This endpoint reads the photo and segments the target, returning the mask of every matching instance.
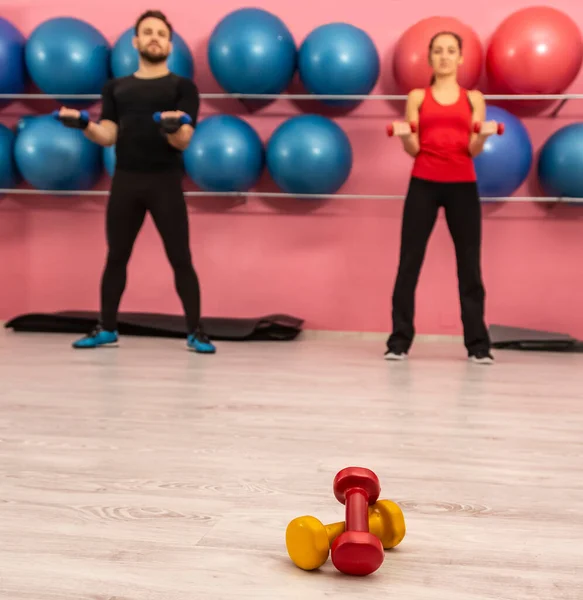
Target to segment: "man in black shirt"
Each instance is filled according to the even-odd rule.
[[[101,319],[95,330],[72,345],[76,348],[93,348],[118,343],[117,313],[126,284],[126,272],[133,246],[148,210],[160,234],[175,277],[175,285],[186,315],[188,348],[197,352],[214,353],[215,348],[200,327],[200,292],[198,278],[192,264],[189,242],[188,218],[182,186],[183,168],[182,153],[189,145],[199,112],[199,94],[196,86],[192,81],[169,72],[167,61],[171,49],[172,27],[160,11],[147,11],[136,22],[134,43],[140,58],[138,71],[132,75],[109,81],[104,87],[102,97],[102,115],[99,123],[89,121],[87,114],[73,109],[61,108],[58,117],[65,125],[82,129],[87,138],[102,146],[116,145],[116,168],[112,183],[106,218],[108,256],[101,284]]]

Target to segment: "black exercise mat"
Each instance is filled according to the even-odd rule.
[[[210,339],[225,341],[287,341],[295,339],[302,330],[303,320],[288,315],[273,314],[255,318],[231,318],[203,317],[200,322]],[[6,323],[5,328],[12,329],[16,332],[29,332],[85,334],[97,323],[99,316],[97,312],[83,311],[62,311],[54,313],[34,313],[17,316]],[[184,317],[179,315],[170,315],[155,313],[128,313],[119,313],[118,322],[118,330],[121,335],[180,338],[187,336]]]
[[[498,325],[493,325],[488,328],[493,348],[533,351],[576,352],[583,352],[583,342],[576,339],[567,334],[542,331]]]

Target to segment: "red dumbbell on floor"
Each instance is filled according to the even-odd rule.
[[[345,504],[345,531],[335,539],[331,549],[332,561],[335,567],[342,573],[353,575],[367,575],[372,573],[380,567],[384,560],[384,550],[380,539],[369,531],[368,507],[376,502],[380,494],[380,483],[377,476],[369,469],[357,467],[349,467],[339,471],[334,480],[334,493],[339,502]]]

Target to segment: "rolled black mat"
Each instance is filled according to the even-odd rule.
[[[285,314],[273,314],[255,318],[233,318],[203,317],[200,322],[210,339],[225,341],[285,341],[294,340],[302,330],[303,320]],[[98,312],[82,311],[62,311],[54,313],[33,313],[17,316],[6,323],[4,327],[19,332],[63,333],[78,334],[86,334],[97,323],[99,316]],[[121,335],[179,338],[187,336],[184,316],[153,313],[127,313],[118,314],[118,330]]]

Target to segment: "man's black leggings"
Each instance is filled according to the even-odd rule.
[[[105,330],[114,331],[117,327],[117,315],[121,298],[125,288],[127,267],[135,241],[148,211],[162,239],[167,256],[174,272],[175,286],[183,306],[186,317],[188,333],[193,333],[198,327],[200,316],[200,292],[198,278],[193,268],[189,243],[188,215],[182,187],[182,175],[179,170],[141,173],[116,170],[113,179],[106,217],[106,228],[108,248],[108,255],[101,286],[101,325]]]
[[[408,352],[414,336],[414,319],[415,293],[429,238],[434,227],[440,206],[444,207],[447,224],[454,243],[456,256],[464,340],[468,352],[489,351],[490,342],[484,319],[485,294],[481,272],[481,207],[477,186],[474,182],[454,183],[441,183],[412,178],[404,206],[401,239],[400,262],[393,294],[393,331],[387,342],[388,348],[395,352]]]

